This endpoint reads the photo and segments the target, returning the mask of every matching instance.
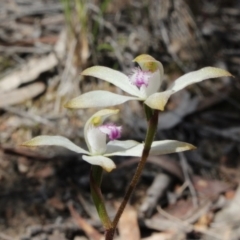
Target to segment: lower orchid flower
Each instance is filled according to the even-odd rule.
[[[95,77],[106,81],[118,87],[132,96],[126,96],[100,90],[88,92],[83,94],[78,97],[66,102],[65,107],[70,108],[80,108],[103,107],[114,106],[132,100],[137,100],[142,101],[152,109],[164,110],[164,108],[170,96],[191,84],[199,82],[211,78],[223,77],[228,76],[232,76],[230,73],[222,69],[213,67],[207,67],[186,74],[177,79],[166,91],[158,92],[162,82],[164,71],[161,63],[149,55],[143,54],[133,59],[142,67],[134,69],[132,75],[128,76],[120,72],[107,67],[99,66],[94,66],[87,69],[82,72],[82,75]]]
[[[116,167],[115,163],[108,156],[133,156],[137,157],[141,156],[144,144],[133,140],[129,140],[121,141],[116,139],[120,137],[121,133],[122,127],[111,124],[103,124],[106,118],[112,115],[117,114],[119,110],[104,109],[99,111],[89,118],[85,125],[84,130],[84,136],[88,149],[88,151],[78,146],[65,137],[59,136],[38,136],[22,144],[24,146],[32,147],[37,146],[50,146],[54,145],[64,147],[70,150],[78,153],[83,154],[82,159],[91,164],[100,166],[104,169],[109,172]],[[157,141],[153,142],[151,150],[149,155],[156,155],[165,154],[189,150],[196,148],[193,145],[183,142],[172,140],[165,140],[163,141]],[[111,141],[107,142],[107,136],[108,136]]]

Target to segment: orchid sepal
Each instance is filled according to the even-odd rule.
[[[86,76],[90,76],[98,78],[106,81],[118,87],[131,95],[138,96],[139,92],[137,87],[130,83],[128,76],[120,72],[121,71],[114,70],[110,68],[102,66],[94,66],[84,70],[81,74],[81,75]]]
[[[32,138],[32,139],[21,144],[23,146],[29,147],[44,146],[58,146],[66,148],[77,153],[86,154],[90,154],[89,151],[87,151],[80,147],[75,144],[67,138],[60,136],[53,136],[41,135],[43,136],[39,136]]]
[[[138,97],[126,96],[113,93],[112,93],[108,91],[96,90],[97,91],[93,91],[85,93],[79,96],[68,101],[64,106],[64,107],[72,109],[79,109],[98,107],[106,107],[115,106],[126,102],[132,100],[136,100],[140,99]]]
[[[206,67],[199,69],[199,70],[187,73],[175,80],[171,87],[169,89],[173,91],[174,93],[179,91],[188,86],[194,83],[196,83],[209,79],[221,77],[233,77],[233,75],[227,71],[226,70],[214,67]]]
[[[104,156],[90,156],[84,155],[83,154],[82,159],[89,163],[93,165],[100,165],[105,171],[110,172],[114,169],[116,168],[116,166],[114,162],[109,158]]]
[[[179,152],[191,150],[197,149],[196,148],[194,145],[184,142],[173,140],[163,140],[161,141],[154,141],[152,144],[150,152],[150,155],[162,155]],[[128,156],[141,157],[144,146],[144,144],[142,143],[138,143],[140,144],[137,144],[133,147],[119,152],[108,153],[104,155],[106,156],[114,156],[112,155],[119,156]]]
[[[156,109],[162,111],[163,111],[170,97],[174,92],[173,90],[169,90],[162,92],[158,92],[151,95],[146,99],[144,103],[150,107],[152,109]]]

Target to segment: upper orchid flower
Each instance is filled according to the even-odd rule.
[[[149,55],[144,54],[135,58],[134,61],[138,63],[141,68],[134,69],[132,75],[128,76],[120,72],[107,67],[99,66],[94,66],[87,69],[82,72],[82,75],[95,77],[106,81],[115,85],[133,96],[126,96],[100,90],[90,92],[83,94],[78,97],[73,99],[66,103],[66,108],[79,108],[102,107],[112,106],[120,104],[130,100],[138,100],[142,101],[152,109],[164,110],[164,108],[170,96],[174,93],[186,87],[191,84],[199,82],[207,79],[228,76],[232,76],[230,73],[222,69],[211,67],[206,67],[199,70],[188,73],[182,76],[175,81],[170,88],[162,92],[158,92],[162,82],[164,71],[161,63]]]
[[[109,172],[116,167],[114,163],[108,156],[133,156],[137,157],[141,156],[143,148],[143,144],[133,140],[120,141],[115,139],[121,137],[121,127],[110,124],[103,124],[104,120],[108,117],[119,112],[117,110],[103,109],[94,114],[86,123],[84,129],[84,137],[89,150],[86,150],[76,145],[68,139],[64,137],[60,136],[39,136],[32,139],[22,144],[24,146],[49,146],[54,145],[64,147],[78,153],[87,154],[82,156],[83,160],[84,160],[91,164],[100,166],[104,169]],[[156,155],[165,154],[189,150],[196,148],[192,145],[187,143],[171,140],[165,140],[163,141],[159,141],[153,142],[151,151],[150,152],[151,155]],[[107,135],[110,140],[107,144],[106,139]]]

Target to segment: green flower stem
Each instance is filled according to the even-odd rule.
[[[145,104],[143,105],[145,114],[147,121],[149,121],[153,114],[154,110],[149,107]]]
[[[96,208],[99,216],[104,227],[106,231],[112,229],[112,223],[107,213],[100,187],[101,185],[102,179],[103,169],[99,166],[92,165],[91,169],[90,178],[90,182],[91,194]]]
[[[148,128],[145,140],[144,148],[143,150],[141,159],[137,167],[136,171],[126,192],[123,200],[119,208],[113,221],[113,228],[106,232],[105,240],[112,240],[114,235],[115,230],[121,216],[137,184],[140,178],[150,151],[152,143],[154,139],[157,129],[158,124],[158,120],[159,110],[154,110],[151,115],[151,110],[150,108],[149,110],[147,106],[143,106],[145,107],[145,111],[147,114],[146,116],[148,120],[149,118],[148,124]]]

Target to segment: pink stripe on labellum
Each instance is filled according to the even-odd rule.
[[[130,82],[136,86],[140,88],[140,87],[144,85],[146,87],[148,86],[149,80],[149,79],[152,75],[152,73],[148,71],[144,71],[139,68],[135,68],[133,71],[133,72],[129,77]]]
[[[99,126],[99,130],[104,133],[107,134],[110,140],[114,140],[120,138],[121,136],[122,127],[121,126],[117,126],[113,124],[107,124],[105,125]]]

